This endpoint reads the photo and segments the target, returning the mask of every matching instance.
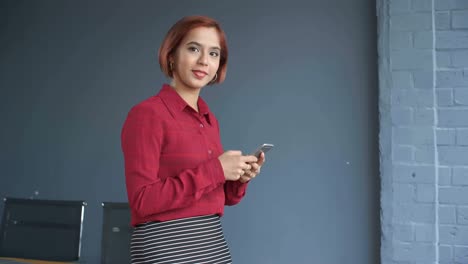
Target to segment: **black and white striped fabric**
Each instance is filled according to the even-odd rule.
[[[222,229],[220,219],[218,215],[211,215],[207,216],[200,216],[161,222],[151,222],[135,227],[131,241],[131,264],[187,264],[191,263],[202,264],[225,264],[232,263],[231,256]]]

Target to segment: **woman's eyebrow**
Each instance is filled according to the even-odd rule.
[[[203,45],[195,41],[192,41],[186,44],[187,45],[194,45],[200,47],[204,46]],[[214,46],[209,49],[212,49],[220,50],[222,49],[216,46]]]

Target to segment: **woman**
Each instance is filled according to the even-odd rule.
[[[135,227],[131,242],[132,263],[231,263],[231,256],[221,228],[220,219],[224,211],[224,205],[238,204],[245,194],[248,182],[258,174],[265,159],[264,152],[259,158],[249,155],[245,156],[239,151],[223,151],[220,139],[218,121],[200,96],[200,91],[204,86],[222,82],[225,78],[228,53],[224,32],[216,21],[210,18],[201,16],[190,16],[180,20],[169,30],[159,50],[159,61],[162,71],[172,80],[170,85],[164,84],[158,94],[143,101],[130,110],[122,130],[122,147],[124,155],[127,192],[131,211],[131,224]]]

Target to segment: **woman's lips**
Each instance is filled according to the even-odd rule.
[[[207,75],[209,75],[206,72],[197,70],[194,70],[192,71],[194,75],[196,78],[201,80],[202,79]]]

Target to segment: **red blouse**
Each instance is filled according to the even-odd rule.
[[[150,221],[163,221],[194,216],[214,214],[223,215],[225,205],[233,205],[239,203],[246,191],[247,184],[225,180],[223,169],[218,158],[223,152],[220,138],[218,121],[209,109],[204,100],[199,97],[198,103],[199,113],[189,106],[170,85],[165,84],[157,95],[148,98],[131,109],[123,126],[121,140],[125,163],[125,171],[127,192],[131,213],[131,222],[133,226]]]

